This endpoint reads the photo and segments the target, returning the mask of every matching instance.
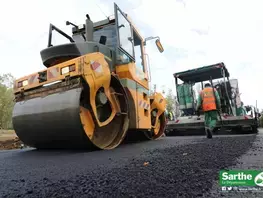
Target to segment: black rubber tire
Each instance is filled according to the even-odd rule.
[[[208,139],[212,139],[213,136],[211,131],[208,129],[206,131],[206,136]]]
[[[252,130],[252,133],[257,134],[258,132],[258,127],[256,125],[252,125],[254,126],[251,126]]]

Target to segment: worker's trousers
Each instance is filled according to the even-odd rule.
[[[208,129],[212,132],[216,126],[218,118],[217,115],[217,110],[210,110],[212,111],[208,111],[204,112],[205,120],[205,129]]]

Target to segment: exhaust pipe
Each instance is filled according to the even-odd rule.
[[[93,23],[90,19],[89,15],[87,13],[86,17],[87,17],[86,21],[85,30],[86,41],[93,41],[93,32],[94,28]]]

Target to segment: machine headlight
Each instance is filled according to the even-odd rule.
[[[29,85],[28,84],[28,80],[26,80],[18,82],[17,87],[19,88],[25,86]]]
[[[22,86],[27,86],[28,84],[28,80],[24,80],[22,83]]]
[[[65,67],[61,69],[61,74],[63,75],[67,73],[69,73],[69,67]]]
[[[70,65],[72,66],[63,67],[61,70],[61,74],[63,75],[73,71],[75,71],[75,65]]]

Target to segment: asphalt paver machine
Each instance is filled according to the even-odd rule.
[[[203,90],[205,82],[209,82],[218,92],[221,100],[221,113],[218,113],[217,132],[238,133],[250,132],[255,133],[257,132],[258,123],[256,114],[254,110],[252,110],[250,116],[247,112],[246,109],[242,104],[237,79],[229,79],[230,75],[224,63],[218,63],[211,65],[197,68],[181,72],[175,73],[174,75],[177,94],[177,103],[179,104],[179,108],[181,112],[179,117],[175,118],[175,120],[168,121],[166,129],[166,135],[186,135],[203,134],[205,133],[204,124],[204,116],[202,111],[196,112],[197,99],[199,92],[194,88],[196,84]],[[179,84],[179,80],[183,82]]]

